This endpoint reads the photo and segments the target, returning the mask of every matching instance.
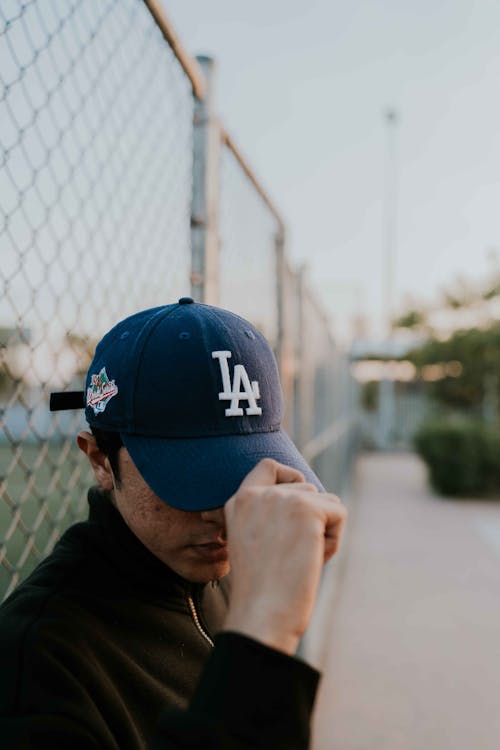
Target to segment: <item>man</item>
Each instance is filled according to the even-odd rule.
[[[317,492],[323,487],[281,429],[282,399],[275,360],[265,338],[247,322],[231,313],[183,298],[176,304],[144,311],[119,322],[101,341],[88,371],[85,394],[55,394],[52,408],[84,406],[91,431],[81,431],[76,440],[92,465],[99,488],[89,491],[90,519],[69,529],[49,556],[3,605],[0,626],[2,657],[0,736],[4,747],[33,748],[53,747],[130,749],[153,747],[306,747],[317,673],[292,656],[310,618],[323,561],[336,551],[346,514],[335,497]],[[231,563],[233,580],[230,608],[224,579]]]

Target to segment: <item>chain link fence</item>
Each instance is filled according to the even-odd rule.
[[[3,0],[0,6],[0,283],[0,597],[6,596],[48,551],[68,524],[84,517],[90,473],[74,442],[75,434],[85,426],[81,414],[48,413],[49,391],[80,388],[96,342],[116,321],[144,307],[167,303],[194,290],[202,277],[194,274],[193,225],[204,221],[193,217],[193,122],[196,90],[180,50],[173,41],[157,3],[138,0],[80,0],[52,3]],[[204,300],[230,308],[250,319],[268,336],[280,363],[287,406],[287,428],[321,470],[321,456],[330,455],[334,442],[322,444],[338,414],[329,390],[338,360],[326,321],[317,304],[311,314],[301,278],[292,271],[283,253],[282,223],[243,166],[237,153],[222,136],[218,142],[219,185],[217,199],[217,295],[207,292]],[[346,472],[347,461],[333,479]]]
[[[116,321],[140,308],[156,305],[190,292],[190,230],[192,113],[193,102],[190,84],[144,4],[130,0],[70,3],[2,2],[0,9],[0,108],[2,160],[0,167],[0,247],[2,290],[0,305],[0,381],[1,541],[0,591],[7,593],[52,546],[62,528],[83,515],[90,474],[74,443],[74,436],[83,423],[81,415],[48,413],[49,390],[79,387],[96,342]]]
[[[351,374],[349,356],[337,347],[333,338],[330,322],[302,273],[298,281],[299,292],[297,297],[300,311],[299,355],[297,359],[298,383],[295,430],[297,443],[326,486],[341,494],[346,480],[351,458],[356,451],[357,433],[355,422],[357,395],[356,384]]]

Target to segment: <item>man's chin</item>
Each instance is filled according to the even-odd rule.
[[[215,563],[193,566],[186,577],[190,582],[197,583],[207,583],[218,580],[226,576],[230,570],[230,565],[228,559]]]

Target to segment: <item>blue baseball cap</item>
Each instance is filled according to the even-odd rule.
[[[246,320],[226,310],[195,302],[187,296],[174,304],[144,310],[123,320],[108,332],[98,344],[87,375],[84,397],[86,419],[92,427],[119,433],[136,467],[153,492],[172,507],[189,511],[202,511],[222,506],[235,492],[246,475],[262,458],[269,457],[302,471],[308,481],[324,491],[321,483],[282,428],[283,399],[276,360],[264,336]],[[81,400],[82,393],[52,394],[51,409],[70,408],[69,400]]]

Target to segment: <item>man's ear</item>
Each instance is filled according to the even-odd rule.
[[[103,490],[112,491],[114,488],[114,479],[113,474],[109,460],[105,454],[98,448],[95,437],[89,431],[80,431],[77,436],[77,443],[79,447],[86,455],[91,465],[98,483]]]

